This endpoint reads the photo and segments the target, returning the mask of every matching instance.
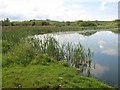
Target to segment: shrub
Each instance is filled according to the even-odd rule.
[[[98,25],[93,22],[89,21],[85,21],[81,23],[81,26],[85,27],[92,26],[96,26]]]

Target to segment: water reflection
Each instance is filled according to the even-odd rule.
[[[102,48],[100,49],[104,48],[105,41],[100,40],[98,43],[100,48]]]
[[[83,68],[80,70],[80,74],[82,74],[88,76],[92,76],[92,75],[96,77],[100,76],[104,73],[109,70],[109,68],[103,65],[97,63],[94,65],[96,66],[92,65],[92,68]],[[93,67],[94,66],[94,69]],[[93,73],[94,73],[94,74],[93,75]]]
[[[59,43],[65,43],[63,44],[70,42],[71,42],[75,44],[77,44],[79,41],[83,46],[88,47],[90,47],[94,53],[94,57],[92,62],[94,62],[96,63],[95,66],[95,70],[92,66],[92,68],[87,68],[87,70],[81,70],[82,74],[84,75],[93,76],[100,80],[105,81],[105,83],[108,83],[109,85],[113,85],[113,86],[117,84],[118,82],[118,35],[114,33],[113,33],[110,31],[101,31],[99,32],[89,33],[89,35],[81,33],[82,32],[62,32],[51,34],[47,34],[50,35],[56,38]],[[41,38],[41,35],[37,36],[37,37]],[[45,35],[47,35],[46,33]],[[93,64],[94,67],[94,63]]]
[[[83,35],[84,36],[90,36],[96,33],[98,31],[93,31],[95,30],[91,31],[87,31],[81,32],[79,34]]]
[[[101,53],[109,55],[118,56],[118,51],[114,48],[102,48]]]
[[[100,76],[104,73],[109,70],[109,68],[103,65],[97,63],[95,66],[95,70],[92,71],[93,74],[94,72],[94,76]]]

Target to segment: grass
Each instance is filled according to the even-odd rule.
[[[53,38],[46,38],[46,41],[37,41],[33,39],[32,40],[26,39],[26,37],[38,34],[48,33],[61,31],[72,30],[83,30],[77,27],[3,27],[2,44],[2,66],[3,84],[2,84],[4,88],[11,87],[25,87],[29,88],[33,87],[38,88],[36,87],[47,88],[111,88],[111,87],[95,79],[82,76],[78,74],[79,70],[77,66],[77,64],[86,64],[90,65],[91,57],[91,53],[90,49],[85,50],[84,47],[79,44],[74,48],[73,47],[73,46],[68,43],[65,47],[63,44],[63,48],[62,50],[60,46],[57,41]],[[65,60],[69,61],[73,64],[75,64],[77,68],[73,67],[70,66],[69,63],[65,62]],[[39,44],[40,42],[42,42],[40,47]]]
[[[3,54],[3,58],[2,67],[3,65],[2,72],[2,76],[3,81],[2,82],[3,88],[15,88],[19,87],[28,88],[60,88],[58,87],[63,88],[111,88],[111,87],[103,83],[92,78],[85,77],[78,74],[80,70],[74,67],[69,66],[68,63],[63,60],[58,61],[53,57],[45,53],[40,53],[38,49],[33,48],[32,45],[24,42],[22,42],[18,44],[20,45],[15,45],[13,50],[12,51],[5,54]]]
[[[10,66],[10,65],[15,63],[16,64],[23,65],[25,66],[31,63],[31,62],[34,58],[34,60],[37,64],[37,59],[41,58],[42,57],[38,54],[47,54],[47,55],[52,57],[58,61],[60,60],[64,60],[68,62],[67,63],[71,66],[74,66],[78,68],[80,68],[82,66],[87,66],[85,67],[89,66],[89,67],[91,66],[92,56],[91,50],[88,48],[89,49],[85,49],[79,42],[77,45],[73,45],[69,43],[65,45],[61,45],[60,47],[60,44],[54,39],[56,38],[50,37],[44,37],[44,39],[43,40],[39,40],[32,38],[30,38],[23,40],[18,44],[14,46],[15,47],[9,50],[9,48],[7,45],[7,49],[4,45],[3,48],[5,48],[6,52],[3,56],[4,56],[3,58],[3,62],[2,66],[4,67],[6,66]]]
[[[67,43],[65,46],[64,44],[60,45],[59,42],[57,42],[55,38],[50,36],[47,36],[45,37],[44,38],[40,40],[41,39],[37,39],[33,37],[34,38],[29,38],[31,39],[27,41],[30,41],[28,42],[32,44],[34,48],[38,48],[39,49],[41,53],[46,53],[50,56],[54,57],[55,59],[59,61],[60,60],[66,60],[69,64],[69,65],[77,67],[84,65],[85,66],[86,64],[86,67],[89,62],[89,68],[90,66],[91,63],[90,63],[92,60],[92,53],[90,49],[91,48],[86,49],[79,43],[76,45],[71,44],[73,43]]]
[[[60,27],[52,26],[42,26],[44,27],[37,26],[33,27],[35,26],[32,27],[28,26],[29,27],[24,27],[20,26],[22,27],[16,27],[18,26],[14,27],[16,26],[13,27],[10,26],[6,27],[1,28],[3,29],[2,32],[2,39],[5,40],[9,41],[10,42],[16,43],[20,41],[22,37],[23,38],[24,38],[28,36],[37,35],[46,33],[59,32],[70,31],[74,31],[89,30],[97,29],[100,30],[104,28],[99,28],[89,27],[85,27],[71,26],[64,26]]]
[[[113,32],[117,34],[119,34],[120,32],[120,30],[118,29],[112,29],[112,33]]]
[[[72,67],[68,67],[62,64],[66,62],[60,61],[59,62],[48,64],[50,65],[29,65],[25,67],[18,66],[14,66],[7,68],[8,67],[3,68],[3,88],[16,88],[20,85],[24,88],[56,88],[111,88],[111,87],[96,80],[95,79],[82,76],[81,76],[77,73],[77,69]]]

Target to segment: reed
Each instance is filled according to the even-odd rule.
[[[61,44],[53,37],[51,36],[45,36],[41,39],[39,39],[34,37],[30,38],[32,40],[28,40],[30,44],[34,45],[32,46],[39,49],[40,53],[47,54],[50,56],[51,56],[57,60],[59,61],[60,60],[64,60],[69,63],[68,64],[68,65],[73,66],[79,68],[84,66],[85,67],[91,67],[91,63],[93,54],[90,49],[90,48],[87,49],[82,46],[81,43],[76,44],[70,43],[65,44],[67,45]]]

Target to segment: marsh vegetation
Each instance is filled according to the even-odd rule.
[[[90,68],[92,60],[93,54],[90,48],[85,48],[80,42],[77,44],[69,43],[65,44],[61,44],[53,37],[44,37],[44,39],[38,39],[32,36],[47,33],[59,32],[68,31],[81,31],[87,29],[91,29],[103,28],[101,27],[95,27],[97,26],[88,27],[72,26],[72,24],[76,24],[71,22],[66,22],[65,25],[62,25],[61,22],[56,23],[56,25],[53,24],[53,22],[48,20],[49,24],[46,25],[46,23],[40,24],[43,26],[37,26],[37,22],[43,22],[41,21],[35,21],[35,23],[32,23],[32,26],[26,26],[27,24],[21,26],[21,22],[12,22],[11,24],[8,20],[4,23],[8,22],[5,28],[4,26],[2,32],[3,33],[2,38],[2,63],[3,83],[3,87],[17,87],[20,85],[23,87],[32,87],[53,88],[59,88],[57,87],[64,88],[70,88],[68,87],[75,88],[90,88],[88,87],[95,88],[111,88],[111,87],[90,77],[81,76],[78,71],[81,71],[83,67],[88,68]],[[29,23],[27,22],[22,22],[23,23]],[[20,23],[20,25],[17,24]]]

